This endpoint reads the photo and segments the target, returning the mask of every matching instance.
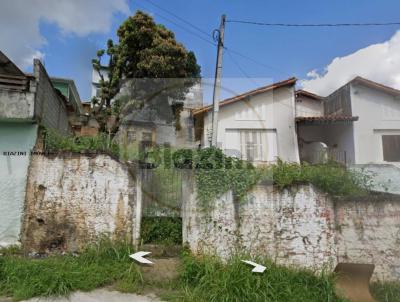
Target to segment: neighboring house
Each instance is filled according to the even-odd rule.
[[[334,159],[347,164],[360,164],[400,162],[400,91],[357,76],[356,78],[340,88],[324,99],[324,114],[304,117],[300,116],[296,117],[299,141],[314,142],[322,142],[326,144],[330,153],[334,155]]]
[[[71,112],[76,112],[80,114],[84,114],[82,103],[78,92],[74,82],[72,79],[53,77],[50,78],[54,88],[60,91],[65,98],[66,96],[68,106],[68,110]]]
[[[186,95],[184,100],[178,102],[182,103],[183,107],[180,113],[179,126],[176,127],[175,122],[167,121],[164,117],[160,117],[149,113],[146,107],[142,110],[137,111],[123,121],[120,133],[117,134],[119,141],[125,134],[125,141],[132,144],[143,139],[141,133],[148,137],[147,133],[152,133],[152,140],[155,144],[162,145],[167,145],[180,148],[190,148],[195,146],[194,133],[194,126],[193,122],[192,111],[203,106],[203,95],[201,83],[192,86]],[[99,97],[100,89],[100,76],[98,71],[93,68],[92,73],[92,97]],[[115,98],[116,99],[129,95],[129,88],[130,82],[128,78]],[[173,119],[174,114],[171,106],[165,109],[164,115],[169,115],[169,120]],[[108,78],[108,68],[102,65],[100,72],[106,81]],[[168,100],[170,106],[175,100]],[[129,140],[130,136],[136,140]],[[131,135],[127,135],[129,129]],[[172,79],[171,84],[175,83]]]
[[[63,134],[72,134],[72,128],[69,122],[69,114],[80,114],[79,103],[72,104],[54,88],[44,67],[39,60],[34,59],[33,74],[29,75],[24,73],[8,58],[0,51],[0,185],[0,245],[14,244],[18,242],[22,209],[24,204],[27,173],[29,163],[30,153],[36,143],[38,132],[38,126],[56,129]],[[77,112],[71,112],[72,108],[76,108]]]
[[[251,161],[257,164],[262,164],[275,161],[279,158],[285,161],[294,162],[299,162],[298,148],[295,125],[295,90],[296,78],[290,79],[255,89],[220,102],[218,122],[217,145],[228,155]],[[211,105],[194,111],[193,114],[195,119],[196,137],[204,148],[210,146],[213,110]]]
[[[400,91],[360,77],[356,77],[324,99],[324,115],[301,117],[296,117],[301,159],[308,162],[311,157],[316,162],[316,146],[320,143],[326,145],[327,156],[354,169],[361,169],[365,172],[370,174],[374,180],[374,189],[394,193],[400,193]]]
[[[100,95],[100,78],[99,71],[97,71],[92,65],[92,76],[91,93],[91,97],[99,97]],[[104,78],[105,81],[109,80],[108,79],[108,67],[106,66],[101,66],[100,69],[100,73]]]
[[[296,96],[296,117],[308,117],[323,116],[324,114],[323,97],[317,95],[303,90],[297,90],[295,94]]]

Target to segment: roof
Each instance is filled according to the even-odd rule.
[[[329,94],[327,98],[333,95],[345,87],[350,84],[361,84],[365,86],[385,92],[393,96],[399,96],[400,94],[400,90],[387,86],[359,76],[357,76],[331,93]]]
[[[5,74],[17,76],[25,77],[25,74],[8,58],[4,53],[0,51],[0,72],[1,74]]]
[[[323,99],[323,97],[307,91],[303,90],[298,90],[295,92],[296,98],[300,96],[304,96],[315,100],[322,101]]]
[[[396,96],[400,95],[400,90],[381,84],[364,78],[359,76],[358,76],[349,82],[351,83],[360,83],[371,88],[377,89],[385,92],[392,95]]]
[[[224,100],[219,103],[219,106],[222,107],[236,102],[241,101],[249,97],[257,95],[266,92],[279,88],[286,86],[291,86],[296,84],[297,78],[293,77],[286,80],[278,82],[265,86],[260,87],[258,88],[230,98]],[[212,109],[213,105],[209,105],[202,108],[195,110],[194,109],[193,115],[197,115],[203,113],[204,113]]]
[[[330,115],[328,116],[305,117],[296,117],[296,122],[300,123],[311,124],[331,123],[346,122],[350,122],[357,121],[360,117],[356,116],[336,115]]]
[[[22,91],[28,89],[28,81],[27,77],[5,54],[0,51],[0,87],[1,89]]]

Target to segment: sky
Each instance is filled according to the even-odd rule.
[[[41,58],[50,76],[73,78],[83,101],[90,99],[91,75],[91,61],[99,48],[104,48],[108,38],[116,39],[116,30],[121,23],[138,9],[148,12],[159,22],[175,32],[177,40],[184,44],[186,48],[195,52],[204,78],[213,78],[215,70],[216,49],[212,42],[212,31],[219,27],[221,14],[226,14],[225,48],[229,49],[223,53],[223,97],[294,76],[298,79],[298,87],[325,96],[358,75],[400,89],[400,26],[375,27],[291,28],[269,27],[233,23],[228,20],[241,20],[274,23],[343,23],[400,22],[400,2],[396,0],[367,1],[363,0],[339,0],[331,1],[309,0],[300,1],[234,0],[67,0],[1,0],[0,5],[0,49],[25,71],[31,71],[33,57]],[[209,103],[211,97],[207,93],[205,102]]]

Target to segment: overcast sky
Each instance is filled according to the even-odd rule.
[[[140,0],[136,1],[120,0],[1,0],[0,5],[0,49],[16,62],[20,68],[29,71],[34,57],[42,58],[50,75],[73,78],[77,84],[82,100],[90,99],[91,61],[97,49],[102,48],[109,37],[115,38],[115,32],[118,26],[125,18],[139,9],[149,12],[156,20],[174,31],[178,40],[195,52],[202,67],[202,75],[207,78],[214,75],[216,49],[204,40],[212,40],[211,31],[218,27],[220,15],[226,12],[228,20],[236,19],[263,22],[308,23],[387,22],[400,22],[400,3],[396,0],[367,1],[361,0],[309,1],[221,0]],[[236,93],[295,75],[303,88],[325,96],[357,75],[400,89],[400,37],[400,26],[359,28],[276,28],[227,23],[226,30],[226,47],[247,57],[241,56],[234,52],[224,54],[223,84],[229,93]],[[189,21],[209,36],[183,22],[177,16]]]

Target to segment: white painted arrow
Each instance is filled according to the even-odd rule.
[[[147,264],[154,264],[151,261],[143,257],[145,256],[151,253],[152,252],[148,252],[140,251],[142,252],[138,252],[131,255],[129,257],[140,263]]]
[[[241,260],[241,261],[250,265],[254,266],[254,267],[252,271],[252,272],[259,273],[263,273],[265,271],[266,267],[251,261],[245,260]]]

